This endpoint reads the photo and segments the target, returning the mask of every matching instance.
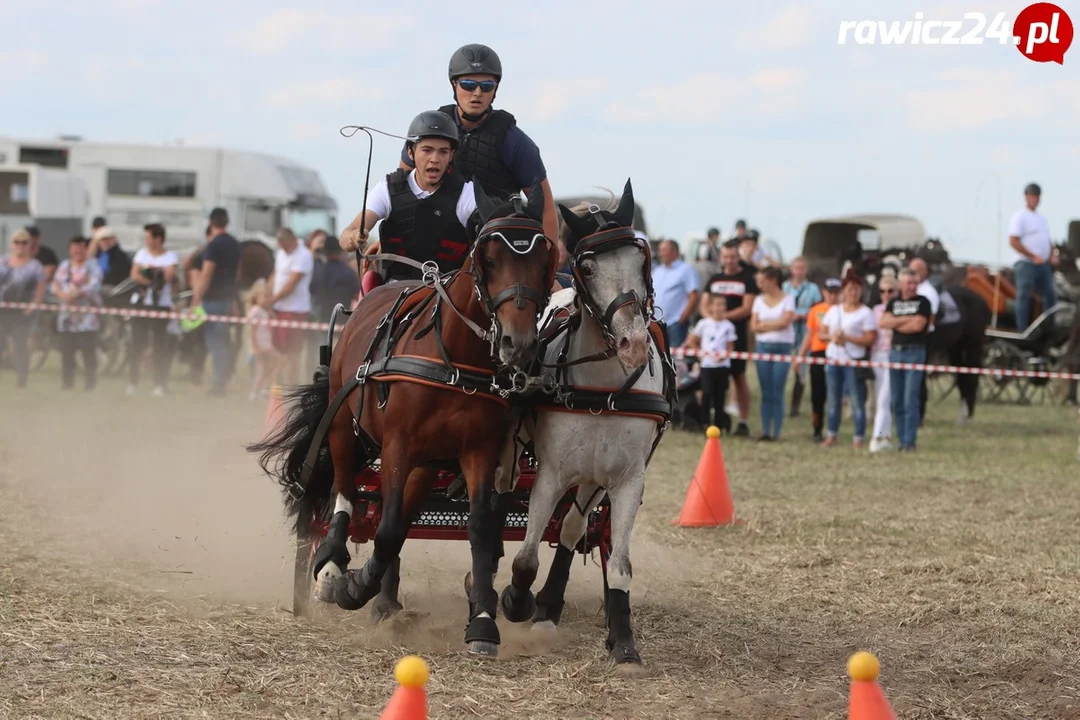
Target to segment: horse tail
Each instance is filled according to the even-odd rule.
[[[332,495],[334,474],[333,462],[325,437],[320,439],[320,449],[315,458],[313,470],[305,483],[301,483],[304,464],[318,427],[329,406],[330,381],[327,373],[320,372],[312,383],[292,388],[283,396],[284,419],[273,432],[261,441],[247,446],[249,452],[261,453],[259,463],[265,473],[281,484],[286,516],[294,519],[309,518],[314,514],[322,516]],[[300,485],[304,491],[299,501],[290,492],[296,485]],[[297,523],[298,530],[305,523]]]

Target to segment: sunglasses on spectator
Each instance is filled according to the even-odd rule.
[[[18,245],[28,245],[30,241],[24,240],[16,240],[18,241],[13,241],[13,243],[11,244]]]
[[[896,292],[897,291],[893,288],[879,288],[879,292],[882,294],[891,294]]]
[[[458,86],[467,92],[473,92],[478,88],[484,93],[489,93],[496,89],[497,82],[493,80],[478,81],[469,79],[461,79],[456,81]]]

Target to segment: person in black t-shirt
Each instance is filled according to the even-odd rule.
[[[738,241],[730,240],[722,245],[720,252],[721,271],[709,278],[707,284],[708,292],[713,295],[724,295],[726,302],[726,311],[723,316],[735,326],[737,338],[734,349],[743,352],[749,351],[749,332],[748,323],[754,299],[759,292],[755,279],[755,271],[742,265],[739,258]],[[743,359],[731,358],[730,372],[735,389],[734,395],[738,406],[739,421],[734,434],[738,436],[749,436],[748,420],[750,404],[750,393],[745,373],[747,362]]]
[[[880,328],[892,330],[892,341],[889,359],[891,363],[925,364],[927,355],[928,328],[932,315],[931,302],[925,297],[917,294],[919,278],[911,269],[904,269],[899,273],[900,295],[888,302],[879,324]],[[917,433],[920,417],[919,394],[924,371],[890,368],[890,389],[893,411],[900,451],[915,451]]]
[[[41,263],[44,268],[46,273],[47,281],[51,283],[53,276],[59,265],[59,259],[57,253],[50,248],[40,244],[40,230],[36,225],[26,226],[25,230],[31,236],[30,249],[31,255]]]
[[[239,242],[225,230],[229,221],[228,212],[223,208],[216,208],[209,214],[212,236],[202,253],[202,268],[194,285],[190,309],[201,306],[208,315],[226,316],[235,314],[237,310],[237,294],[236,277],[241,254]],[[203,325],[204,338],[211,360],[213,373],[209,395],[224,395],[226,384],[230,378],[230,333],[228,324],[217,322],[208,322]]]

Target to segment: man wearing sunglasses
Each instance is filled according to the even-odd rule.
[[[414,118],[408,129],[407,153],[414,166],[410,171],[400,168],[389,174],[372,189],[364,216],[358,215],[346,228],[341,237],[341,248],[350,252],[361,249],[367,254],[382,252],[398,254],[420,262],[434,261],[442,272],[459,269],[464,261],[468,247],[467,224],[476,207],[472,183],[450,168],[460,141],[457,126],[444,112],[426,110]],[[385,282],[409,279],[421,279],[421,271],[409,265],[392,261],[385,264],[381,280]],[[381,220],[380,240],[364,248],[369,232]],[[365,293],[380,281],[367,272],[363,282]]]
[[[455,51],[449,62],[448,75],[456,103],[440,107],[439,111],[455,119],[462,143],[454,158],[454,169],[466,179],[478,181],[488,196],[504,201],[521,190],[527,191],[540,179],[544,196],[543,224],[545,235],[557,242],[559,237],[556,207],[540,152],[535,142],[518,127],[514,116],[505,110],[492,108],[502,76],[501,60],[493,49],[481,44],[468,44]],[[414,166],[406,147],[401,155],[401,168],[407,172]]]

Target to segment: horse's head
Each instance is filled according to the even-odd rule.
[[[611,212],[595,205],[583,204],[572,210],[560,205],[561,214],[564,221],[563,237],[578,294],[584,308],[600,327],[605,338],[625,369],[633,370],[647,363],[649,302],[652,297],[651,268],[651,252],[647,241],[638,238],[631,227],[635,210],[631,184],[629,178],[616,208]]]
[[[537,322],[549,299],[558,260],[558,250],[553,241],[545,236],[542,223],[544,197],[539,182],[532,187],[526,203],[518,194],[499,207],[486,195],[478,183],[474,182],[477,210],[470,225],[474,237],[468,265],[474,277],[478,296],[485,311],[492,321],[492,346],[502,364],[524,372],[535,358],[537,350]]]

